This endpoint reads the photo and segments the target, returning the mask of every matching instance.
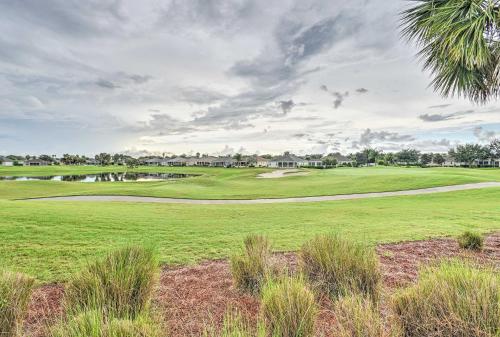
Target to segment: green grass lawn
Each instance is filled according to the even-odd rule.
[[[307,176],[293,176],[276,179],[256,179],[259,173],[270,171],[269,169],[225,169],[189,167],[183,168],[153,167],[141,167],[133,171],[151,171],[186,173],[195,173],[201,176],[178,180],[154,182],[112,182],[96,183],[33,181],[18,182],[12,181],[0,181],[0,199],[15,199],[46,196],[79,195],[130,195],[206,199],[244,199],[328,195],[401,190],[487,181],[500,181],[500,170],[496,169],[426,168],[402,168],[386,167],[364,168],[341,168],[329,170],[309,170]],[[125,167],[54,167],[28,167],[0,168],[0,175],[34,175],[77,174],[125,170]]]
[[[157,249],[163,262],[169,264],[193,263],[203,259],[226,257],[240,247],[242,238],[249,233],[259,233],[268,235],[278,250],[295,250],[306,240],[319,233],[338,232],[347,237],[372,243],[420,239],[435,236],[456,235],[467,229],[482,231],[500,230],[500,188],[489,189],[417,196],[300,204],[248,205],[183,205],[124,203],[111,202],[101,203],[0,201],[0,264],[6,268],[28,272],[43,281],[64,280],[70,272],[77,270],[86,259],[92,259],[114,248],[127,244],[151,245]]]

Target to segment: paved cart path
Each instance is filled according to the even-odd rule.
[[[398,196],[418,195],[478,189],[494,187],[500,187],[500,182],[484,182],[482,183],[476,183],[436,187],[411,190],[384,192],[377,192],[357,194],[336,195],[328,196],[297,197],[285,198],[271,198],[243,200],[210,200],[190,199],[170,198],[152,197],[130,196],[112,196],[108,195],[94,196],[68,196],[25,199],[28,201],[72,201],[107,202],[111,201],[118,202],[138,202],[161,203],[190,204],[202,205],[205,204],[213,205],[229,204],[260,204],[283,203],[299,203],[331,201],[359,199]]]

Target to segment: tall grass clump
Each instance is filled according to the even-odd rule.
[[[349,296],[343,297],[334,303],[334,312],[336,321],[335,326],[335,337],[386,337],[390,335],[385,333],[384,326],[380,312],[377,306],[370,300],[365,297],[358,295],[353,295]]]
[[[111,316],[133,318],[143,311],[148,308],[158,273],[158,263],[152,250],[138,247],[126,247],[110,254],[100,261],[89,265],[69,281],[65,294],[66,308],[70,313],[96,309],[107,313]]]
[[[100,310],[92,310],[88,311],[83,311],[75,315],[55,326],[49,332],[48,337],[158,337],[163,335],[162,330],[151,318],[146,315],[137,316],[135,319],[119,318],[112,317]]]
[[[381,274],[379,266],[379,261],[374,249],[341,238],[337,235],[322,235],[316,237],[303,245],[299,253],[300,268],[314,287],[323,293],[325,293],[334,298],[353,293],[359,293],[369,297],[374,301],[378,299],[381,282]]]
[[[244,248],[242,254],[234,255],[230,258],[231,272],[236,287],[244,291],[252,293],[257,293],[265,279],[270,269],[271,247],[267,238],[259,235],[248,235],[244,241]]]
[[[458,237],[458,242],[460,247],[464,249],[475,250],[480,250],[483,248],[483,244],[484,240],[481,234],[468,231],[467,231]]]
[[[274,280],[269,280],[263,287],[261,297],[261,315],[267,336],[280,337],[309,337],[313,336],[314,330],[314,325],[318,311],[313,292],[308,287],[303,278],[297,277],[284,277]]]
[[[465,262],[457,261],[446,261],[435,267],[428,267],[422,271],[418,283],[395,294],[391,301],[396,321],[406,337],[429,336],[479,337],[494,336],[500,336],[500,274],[492,270],[476,268]]]
[[[22,324],[25,317],[35,282],[33,278],[20,273],[16,273],[5,271],[0,271],[0,337],[6,337],[21,336],[22,328]]]

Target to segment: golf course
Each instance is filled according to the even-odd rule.
[[[500,170],[490,169],[380,167],[350,168],[339,168],[327,170],[303,169],[304,174],[273,179],[260,179],[259,175],[273,170],[261,168],[228,169],[188,167],[141,167],[128,170],[135,172],[176,173],[193,175],[185,178],[151,181],[75,182],[44,180],[14,180],[14,177],[42,177],[62,175],[79,175],[127,171],[125,166],[49,166],[45,167],[0,167],[0,176],[9,178],[0,181],[0,234],[2,241],[0,248],[0,263],[6,268],[35,275],[40,282],[63,281],[84,264],[114,249],[133,244],[152,247],[159,253],[162,265],[192,264],[205,260],[228,257],[240,248],[242,239],[248,234],[257,233],[268,236],[277,251],[296,251],[304,242],[318,234],[334,233],[373,245],[377,244],[456,235],[468,230],[484,233],[500,230],[500,187],[490,187],[471,190],[416,195],[304,203],[284,203],[237,205],[201,205],[137,202],[124,202],[41,200],[36,201],[24,199],[60,196],[137,196],[205,200],[241,200],[325,196],[411,190],[456,185],[492,182],[500,182]]]

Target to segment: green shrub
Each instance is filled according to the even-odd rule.
[[[373,302],[360,295],[354,295],[341,298],[334,304],[335,324],[335,337],[381,337],[388,336],[384,331],[384,326],[378,307]]]
[[[84,311],[73,316],[70,316],[68,320],[62,322],[52,328],[48,337],[157,337],[162,336],[162,330],[148,315],[137,316],[134,320],[124,318],[118,319],[111,317],[99,310],[93,310],[89,311]]]
[[[481,250],[483,247],[483,242],[484,240],[481,234],[475,233],[469,231],[465,231],[462,235],[458,237],[458,242],[460,247],[464,249],[477,250]]]
[[[6,337],[21,336],[22,324],[26,314],[28,305],[30,300],[35,281],[34,279],[23,274],[4,271],[0,271],[0,337]]]
[[[314,294],[307,286],[306,282],[301,278],[283,277],[277,280],[269,280],[264,286],[262,290],[261,307],[261,315],[266,332],[268,336],[285,337],[306,337],[313,336],[315,320],[318,312]]]
[[[231,273],[236,286],[239,289],[253,293],[258,292],[268,273],[270,267],[271,247],[266,237],[257,235],[248,235],[244,241],[244,250],[242,254],[238,255],[233,255],[231,258]]]
[[[439,266],[425,268],[421,273],[418,283],[395,294],[393,298],[392,305],[396,321],[406,337],[427,336],[444,336],[465,337],[500,336],[500,274],[492,270],[478,269],[464,262],[456,261],[442,262]]]
[[[378,258],[374,250],[365,246],[342,239],[336,235],[323,235],[317,237],[303,245],[299,254],[300,268],[314,287],[327,294],[335,298],[353,293],[359,293],[368,296],[373,300],[378,299],[381,282],[381,275]]]
[[[120,318],[121,317],[133,318],[148,308],[158,273],[158,263],[152,251],[137,247],[127,247],[110,254],[102,260],[90,265],[70,280],[66,290],[65,301],[68,312],[77,312],[95,309],[102,310],[110,315]]]

